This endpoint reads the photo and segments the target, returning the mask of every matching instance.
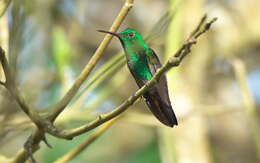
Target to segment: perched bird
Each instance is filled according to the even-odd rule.
[[[157,70],[161,65],[160,61],[155,52],[147,45],[143,39],[141,34],[135,29],[128,28],[123,31],[119,33],[116,33],[102,30],[98,30],[99,32],[108,33],[112,35],[117,37],[120,41],[124,49],[125,55],[127,60],[127,64],[129,69],[137,84],[140,88],[145,85],[145,83],[151,79]],[[145,99],[147,105],[151,111],[159,121],[168,126],[171,127],[178,124],[176,117],[173,111],[169,97],[166,76],[162,75],[157,84],[147,91],[143,96]]]

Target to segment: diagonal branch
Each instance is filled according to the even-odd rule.
[[[69,103],[75,95],[82,84],[86,78],[87,78],[91,71],[93,69],[100,58],[102,56],[105,49],[108,45],[113,36],[110,35],[106,35],[104,39],[89,62],[85,67],[80,75],[73,85],[66,94],[58,103],[51,107],[52,112],[48,114],[47,118],[53,122],[57,117],[65,108]],[[37,148],[39,144],[44,138],[44,133],[47,132],[57,132],[55,128],[50,121],[39,121],[44,124],[43,126],[43,130],[39,128],[29,137],[26,144],[30,144],[19,151],[12,161],[13,163],[22,162],[26,161],[38,148]],[[125,0],[125,2],[123,6],[115,20],[110,29],[110,31],[116,31],[119,27],[132,7],[134,2],[134,0]]]
[[[26,113],[31,120],[31,121],[35,123],[37,127],[41,128],[42,125],[43,127],[43,121],[37,112],[30,107],[26,102],[22,95],[20,93],[15,83],[15,78],[14,78],[10,68],[9,64],[5,55],[5,54],[4,50],[0,47],[0,61],[2,65],[6,80],[5,83],[1,82],[2,85],[6,87],[6,88],[16,101],[24,112]]]
[[[108,34],[107,34],[94,54],[77,79],[73,85],[66,94],[58,103],[53,106],[51,110],[53,110],[49,115],[49,119],[53,122],[56,118],[65,108],[76,94],[78,90],[82,84],[86,79],[95,66],[96,64],[102,56],[104,51],[110,42],[113,36]],[[134,2],[134,0],[126,0],[121,10],[115,20],[110,29],[111,32],[116,32],[119,27],[127,15],[129,11],[132,7]]]
[[[22,149],[14,159],[13,162],[17,162],[24,161],[36,150],[39,143],[44,137],[44,132],[47,132],[54,136],[66,139],[70,139],[91,130],[112,119],[117,116],[123,112],[128,108],[151,87],[156,84],[162,74],[166,73],[170,69],[179,65],[185,56],[190,53],[190,49],[196,42],[198,37],[210,29],[211,24],[216,21],[216,17],[206,24],[204,24],[206,20],[205,17],[197,27],[198,31],[194,32],[189,38],[182,46],[167,62],[164,66],[159,69],[151,80],[143,87],[136,92],[136,94],[130,97],[123,103],[113,111],[109,113],[101,115],[95,120],[90,123],[74,129],[68,130],[45,130],[45,131],[38,129],[29,140],[30,144],[30,150],[26,149],[27,148]],[[52,107],[53,111],[49,114],[48,118],[53,122],[56,118],[64,109],[75,95],[77,91],[80,87],[102,55],[104,51],[112,37],[106,36],[100,46],[95,53],[90,61],[84,69],[74,84],[62,100]],[[118,20],[122,20],[118,22],[121,23],[132,6],[133,0],[126,0],[126,2],[119,14],[115,22]],[[110,31],[114,31],[118,28],[117,23],[113,23]],[[20,101],[23,105],[24,100],[18,98],[17,101]],[[26,111],[29,113],[31,113],[29,106]],[[4,68],[4,62],[1,56],[1,61]],[[49,125],[43,126],[48,128]],[[116,26],[113,28],[114,24]]]
[[[206,19],[204,17],[202,18],[203,22],[202,23],[200,22],[196,29],[200,29],[193,33],[188,38],[188,39],[175,54],[171,57],[169,59],[155,74],[151,80],[146,83],[146,85],[139,89],[134,95],[130,97],[122,103],[122,104],[112,111],[106,114],[101,115],[99,116],[93,121],[88,124],[82,126],[74,129],[66,130],[62,130],[49,133],[57,137],[67,139],[71,139],[77,136],[87,132],[91,130],[112,119],[120,114],[130,107],[130,106],[149,89],[155,85],[162,75],[166,73],[169,70],[174,67],[179,66],[179,65],[185,56],[191,52],[191,47],[195,44],[196,44],[198,38],[203,34],[209,30],[211,26],[217,19],[218,18],[214,18],[210,21],[206,23],[205,24]]]

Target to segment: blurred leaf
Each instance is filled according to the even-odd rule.
[[[61,28],[57,26],[53,28],[53,34],[52,32],[53,40],[53,50],[54,62],[57,68],[60,75],[62,76],[66,67],[69,66],[71,58],[71,51],[72,51],[69,43],[66,37],[65,31]]]

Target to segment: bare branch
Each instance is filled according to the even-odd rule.
[[[27,104],[22,96],[18,90],[15,83],[15,79],[12,74],[9,64],[5,55],[5,54],[4,50],[0,47],[0,61],[2,65],[4,72],[6,80],[6,82],[1,85],[4,85],[6,88],[16,101],[24,112],[26,113],[31,120],[33,122],[37,125],[35,126],[41,127],[42,125],[42,121],[43,121],[37,112],[34,110]]]
[[[40,141],[44,139],[45,132],[47,132],[54,136],[66,139],[71,139],[74,137],[84,133],[95,128],[100,125],[112,119],[117,116],[131,106],[144,93],[155,84],[156,84],[161,75],[165,73],[170,69],[179,65],[184,57],[189,54],[191,48],[196,42],[198,37],[210,29],[211,24],[217,19],[215,18],[203,26],[206,19],[203,18],[197,28],[198,28],[197,32],[194,32],[178,51],[169,59],[167,63],[157,71],[153,78],[143,87],[137,91],[135,95],[130,97],[123,103],[121,105],[111,112],[100,116],[95,120],[88,124],[74,129],[68,130],[62,130],[60,131],[53,127],[52,123],[68,104],[75,95],[81,85],[85,80],[88,76],[102,55],[105,49],[113,36],[106,35],[104,39],[101,43],[99,47],[74,84],[64,97],[55,105],[51,107],[53,111],[49,113],[48,118],[51,122],[47,122],[41,119],[39,115],[27,105],[14,84],[14,80],[10,80],[11,86],[10,88],[8,84],[9,80],[7,79],[12,79],[11,73],[8,72],[9,70],[6,65],[8,65],[7,61],[5,57],[0,56],[1,62],[3,66],[7,81],[7,87],[10,91],[23,110],[31,119],[38,126],[43,127],[37,130],[28,140],[29,147],[22,149],[13,160],[13,162],[23,162],[28,159],[37,148]],[[133,0],[126,0],[124,5],[112,26],[110,31],[116,31],[129,11],[133,4]]]
[[[171,57],[169,59],[155,74],[151,80],[146,83],[146,85],[139,89],[134,95],[130,97],[114,110],[106,114],[101,115],[99,116],[93,121],[88,124],[82,126],[74,129],[68,130],[61,130],[63,131],[56,130],[56,132],[51,132],[50,134],[54,136],[66,139],[71,139],[76,136],[80,135],[91,130],[108,121],[117,116],[123,112],[132,105],[133,105],[135,101],[145,93],[150,88],[155,85],[162,75],[168,71],[170,69],[179,65],[185,56],[190,53],[191,49],[191,48],[196,42],[198,37],[200,36],[207,31],[208,31],[212,23],[213,23],[218,19],[214,18],[210,21],[204,25],[205,20],[203,16],[204,23],[199,23],[199,27],[197,27],[199,30],[191,36],[187,38],[189,38],[175,54]]]
[[[197,35],[198,31],[202,30],[200,28],[202,27],[203,23],[205,23],[206,18],[207,20],[207,14],[205,14],[201,19],[199,23],[195,29],[194,29],[190,35],[189,40],[190,38],[195,36],[196,33]]]
[[[76,94],[78,90],[82,84],[86,79],[97,63],[102,56],[104,52],[111,40],[113,36],[108,34],[104,37],[104,38],[100,45],[92,57],[79,76],[73,85],[61,100],[50,109],[50,110],[54,110],[49,114],[49,120],[54,121],[57,116],[62,112]],[[129,11],[132,7],[134,2],[134,0],[126,0],[121,10],[115,20],[110,29],[111,32],[116,32],[119,27],[127,15]]]
[[[99,60],[101,56],[102,56],[105,49],[108,45],[113,36],[110,35],[106,35],[104,39],[101,43],[100,45],[93,56],[83,70],[78,78],[73,85],[65,95],[58,103],[51,107],[52,112],[47,115],[48,119],[50,119],[53,123],[57,117],[65,108],[75,95],[82,84],[88,76]],[[53,133],[57,133],[56,129],[55,128],[50,121],[40,121],[44,130],[38,128],[33,134],[27,141],[27,142],[31,142],[29,146],[25,147],[19,151],[12,161],[14,163],[22,162],[26,161],[30,156],[31,158],[32,153],[36,151],[39,144],[44,138],[45,131],[46,132]],[[122,8],[111,27],[110,30],[115,32],[119,27],[132,7],[134,2],[134,0],[126,0]]]
[[[34,132],[28,139],[25,144],[23,149],[19,151],[16,155],[12,160],[11,163],[18,163],[25,162],[29,157],[32,158],[32,154],[37,150],[39,149],[39,144],[43,138],[44,137],[44,133],[43,130],[36,129],[38,130]]]
[[[15,83],[15,78],[14,78],[10,68],[9,64],[5,55],[5,54],[4,50],[0,47],[0,61],[2,65],[4,72],[6,80],[6,82],[2,85],[8,90],[11,95],[19,105],[20,107],[24,112],[37,127],[38,129],[42,131],[39,133],[43,134],[43,137],[42,138],[47,145],[48,147],[49,145],[46,139],[44,139],[44,131],[41,129],[45,129],[45,128],[54,130],[53,129],[53,125],[49,125],[46,120],[42,119],[38,113],[28,105],[18,89]],[[27,146],[26,149],[28,157],[30,157],[33,162],[35,162],[34,157],[33,159],[32,154],[34,149],[32,144],[34,143],[30,137],[27,142],[25,146]]]

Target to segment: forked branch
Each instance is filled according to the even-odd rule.
[[[95,128],[108,121],[117,116],[123,112],[132,105],[133,105],[136,100],[140,97],[149,89],[156,84],[160,77],[173,67],[177,67],[181,63],[185,56],[191,52],[191,47],[195,44],[196,44],[198,38],[203,34],[209,30],[211,26],[217,19],[218,18],[214,18],[208,22],[204,22],[206,21],[206,16],[204,16],[198,25],[185,42],[177,52],[171,57],[169,59],[155,74],[151,80],[146,83],[146,85],[139,89],[134,95],[130,97],[126,100],[119,106],[112,111],[106,114],[100,115],[93,121],[88,124],[82,126],[74,129],[66,130],[56,130],[56,132],[49,133],[55,136],[61,138],[67,139],[71,139],[77,136],[87,132]]]

